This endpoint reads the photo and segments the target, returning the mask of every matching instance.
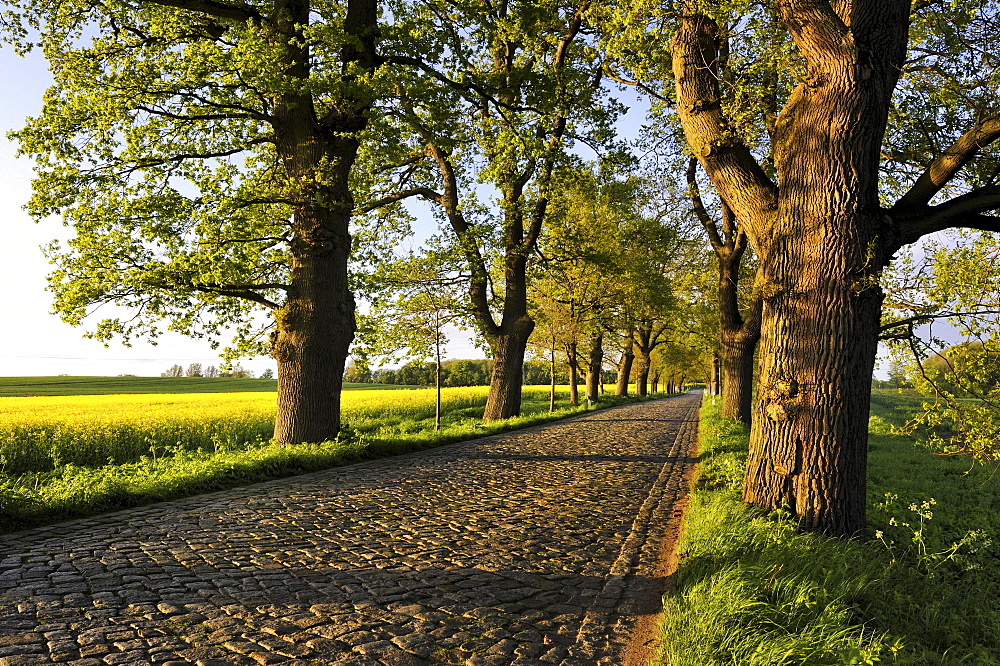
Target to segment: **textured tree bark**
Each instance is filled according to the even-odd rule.
[[[649,377],[651,366],[651,361],[649,353],[640,349],[638,360],[636,382],[636,393],[640,396],[648,396]]]
[[[730,334],[723,331],[721,338],[720,370],[722,389],[722,408],[721,413],[723,417],[750,426],[752,421],[752,401],[755,352],[759,338],[759,334],[750,339],[738,334]]]
[[[534,326],[533,322],[526,317],[492,340],[493,364],[489,391],[484,412],[484,420],[505,419],[520,415],[522,392],[524,356],[528,339]]]
[[[719,361],[721,378],[722,416],[749,426],[752,422],[752,401],[755,353],[760,338],[762,301],[759,294],[755,292],[751,297],[751,305],[745,317],[740,312],[738,300],[740,254],[719,255],[720,352]]]
[[[590,351],[588,357],[588,362],[586,368],[586,392],[587,400],[593,403],[598,402],[600,397],[600,390],[604,356],[603,347],[603,334],[600,334],[591,339]]]
[[[310,94],[293,90],[277,98],[273,114],[275,146],[291,182],[304,183],[293,208],[290,277],[286,303],[276,312],[276,330],[272,338],[272,353],[278,364],[278,395],[274,439],[287,443],[318,442],[335,438],[340,430],[340,398],[347,355],[355,330],[355,303],[348,279],[348,262],[351,250],[350,221],[354,202],[348,181],[359,147],[358,135],[367,125],[371,101],[363,91],[346,99],[338,110],[319,117]],[[308,0],[285,0],[276,4],[274,28],[287,41],[282,54],[289,77],[305,80],[309,77],[310,50],[301,30],[309,23],[310,6]],[[372,0],[349,0],[344,27],[357,40],[341,51],[345,69],[349,66],[371,71],[376,65],[377,20],[376,3]]]
[[[276,314],[277,329],[272,341],[272,354],[278,365],[278,389],[274,439],[286,443],[319,442],[334,439],[340,430],[340,397],[346,360],[355,329],[353,296],[348,286],[347,259],[350,249],[350,237],[347,231],[347,214],[337,221],[327,218],[313,228],[313,234],[301,234],[311,240],[293,241],[291,287],[285,304]],[[324,239],[321,249],[311,244],[317,235]],[[298,219],[304,226],[313,221]]]
[[[687,139],[720,194],[746,228],[761,261],[763,303],[757,392],[743,499],[764,509],[788,508],[804,528],[844,537],[864,538],[868,409],[882,294],[876,277],[898,245],[886,238],[892,225],[878,203],[878,165],[892,91],[901,70],[906,42],[909,2],[862,0],[832,4],[789,0],[777,6],[807,65],[806,82],[797,87],[775,123],[774,158],[780,189],[771,182],[742,143],[725,139],[725,126],[714,69],[718,54],[718,27],[697,11],[681,18],[673,58],[679,113]]]
[[[579,380],[579,361],[577,353],[577,342],[571,342],[566,344],[567,363],[569,378],[570,406],[579,406],[578,384]]]
[[[744,500],[766,509],[787,507],[806,529],[814,529],[835,535],[862,538],[865,528],[867,420],[882,296],[877,284],[857,284],[858,255],[846,251],[850,238],[833,239],[817,225],[817,231],[787,238],[787,251],[795,253],[779,259],[772,274],[787,287],[765,302],[760,350],[759,385],[744,490]],[[811,256],[807,266],[800,260],[803,255]],[[817,205],[816,197],[810,197],[811,205]]]
[[[632,368],[635,357],[634,352],[634,343],[631,332],[625,343],[625,347],[621,358],[618,365],[618,375],[616,383],[616,396],[627,396],[632,372]]]

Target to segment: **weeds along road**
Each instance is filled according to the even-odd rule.
[[[691,467],[700,393],[623,406],[533,428],[410,454],[0,537],[0,666],[28,664],[269,664],[274,663],[362,665],[471,664],[618,664],[638,616],[658,610],[659,583],[654,572],[663,535],[686,488],[685,476]]]

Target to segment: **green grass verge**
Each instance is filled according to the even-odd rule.
[[[746,429],[721,419],[718,406],[707,400],[701,412],[699,470],[678,548],[682,558],[674,592],[665,599],[660,653],[655,663],[682,666],[727,664],[747,666],[850,664],[1000,664],[1000,558],[991,537],[1000,533],[1000,481],[992,468],[971,468],[968,460],[935,455],[910,438],[891,434],[891,426],[901,424],[919,405],[919,399],[883,394],[873,398],[869,466],[869,521],[872,538],[866,545],[797,531],[795,524],[779,513],[765,515],[739,501],[748,438]]]
[[[122,377],[58,376],[54,377],[0,377],[0,397],[61,396],[84,395],[145,394],[258,392],[276,392],[277,380],[255,379],[186,377]],[[345,383],[344,390],[380,390],[402,388],[414,388],[391,385],[354,383]]]
[[[443,414],[441,431],[433,431],[433,418],[400,418],[383,421],[376,429],[368,422],[359,431],[345,426],[342,441],[290,446],[268,442],[249,443],[245,446],[212,450],[175,450],[168,456],[144,456],[137,461],[92,467],[64,463],[52,471],[12,477],[0,474],[0,533],[207,492],[420,450],[549,422],[588,411],[587,407],[566,407],[549,414],[547,395],[541,392],[525,392],[521,417],[487,423],[481,422],[482,406],[453,409]],[[606,396],[594,409],[604,408],[640,399]]]

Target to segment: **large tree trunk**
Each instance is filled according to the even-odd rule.
[[[535,324],[526,316],[507,328],[492,340],[493,365],[488,396],[483,419],[488,420],[506,419],[520,415],[522,395],[524,357],[528,340]]]
[[[648,396],[649,377],[651,366],[651,358],[649,352],[640,349],[638,360],[636,383],[636,391],[638,396]]]
[[[635,356],[634,353],[634,342],[630,333],[628,340],[625,341],[625,347],[621,358],[618,365],[618,375],[616,383],[616,396],[627,396],[632,372],[632,368]]]
[[[888,65],[876,55],[861,77],[857,59],[827,62],[824,85],[799,88],[782,115],[792,107],[791,119],[776,138],[775,161],[782,184],[774,235],[761,253],[766,287],[763,307],[759,383],[743,499],[765,509],[788,507],[803,527],[845,537],[864,538],[866,523],[866,462],[871,379],[876,353],[882,293],[876,276],[887,261],[878,235],[885,222],[878,200],[878,160],[891,91],[898,71],[871,72],[871,66]],[[871,35],[855,30],[858,46],[868,57],[886,46],[869,42]]]
[[[749,426],[752,420],[752,398],[755,352],[759,336],[749,337],[735,333],[723,331],[721,337],[721,348],[720,363],[722,390],[722,416],[727,419],[734,420]]]
[[[600,388],[602,377],[604,353],[603,352],[603,335],[597,335],[591,341],[591,345],[586,368],[586,390],[587,400],[593,403],[598,402],[600,395]]]
[[[571,342],[566,344],[567,362],[569,378],[570,402],[570,406],[579,406],[579,401],[578,385],[579,379],[579,362],[577,352],[577,346],[576,342]]]
[[[786,255],[775,260],[773,274],[787,288],[764,303],[760,348],[759,383],[744,490],[744,500],[766,509],[788,508],[803,527],[841,536],[863,537],[865,526],[867,431],[871,378],[876,352],[882,294],[877,284],[859,285],[855,277],[865,258],[847,237],[833,238],[818,222],[823,219],[822,205],[849,194],[841,190],[828,197],[812,196],[810,206],[817,206],[813,232],[787,237]],[[809,255],[808,266],[797,258]]]
[[[711,376],[712,396],[720,396],[722,392],[721,377],[721,363],[719,353],[714,353],[712,359]]]
[[[273,337],[272,354],[278,365],[278,393],[274,436],[277,441],[287,443],[318,442],[335,439],[340,429],[340,399],[346,360],[355,329],[353,296],[348,286],[347,257],[350,251],[350,237],[347,232],[348,215],[331,215],[315,227],[325,231],[320,248],[307,241],[293,241],[291,288],[285,306],[276,313],[277,330]]]
[[[687,138],[722,197],[748,229],[761,263],[763,305],[757,391],[743,499],[766,510],[787,507],[803,527],[843,537],[865,538],[867,423],[882,296],[877,276],[898,244],[890,236],[892,220],[881,211],[878,193],[878,166],[892,92],[900,72],[905,52],[909,1],[856,0],[842,3],[778,2],[779,11],[807,64],[805,82],[795,89],[776,122],[773,141],[775,169],[780,186],[775,186],[740,141],[719,142],[727,131],[714,69],[719,53],[719,26],[696,11],[682,18],[673,57],[679,112]]]
[[[348,182],[359,146],[358,136],[366,128],[372,99],[363,91],[320,116],[310,94],[291,86],[291,91],[280,96],[273,111],[275,148],[296,191],[293,204],[290,276],[286,302],[276,313],[276,329],[272,339],[272,353],[278,364],[278,395],[274,439],[286,443],[317,442],[336,438],[340,427],[340,398],[347,355],[355,330],[355,303],[348,279],[348,263],[351,251],[350,223],[354,202]],[[281,53],[286,75],[304,81],[310,77],[309,41],[301,33],[309,21],[309,3],[298,0],[287,0],[276,5],[278,33],[289,41]],[[375,0],[348,0],[344,28],[355,39],[341,50],[342,61],[361,71],[371,71],[376,67],[377,15]]]

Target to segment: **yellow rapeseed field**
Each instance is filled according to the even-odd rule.
[[[91,466],[132,461],[144,456],[159,457],[180,450],[220,450],[259,445],[272,438],[275,403],[274,393],[220,393],[15,397],[0,398],[0,470],[12,474],[50,470],[67,463]],[[434,415],[434,389],[344,391],[342,401],[343,420],[356,432],[412,432],[426,427],[424,421]],[[487,387],[447,388],[443,394],[445,412],[481,410],[485,403]],[[527,392],[546,392],[548,387],[525,387]]]

